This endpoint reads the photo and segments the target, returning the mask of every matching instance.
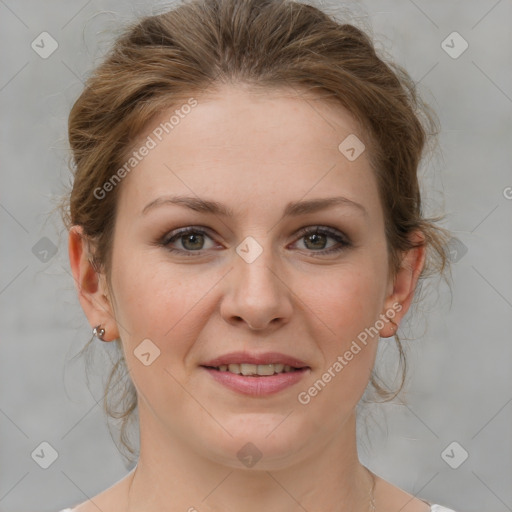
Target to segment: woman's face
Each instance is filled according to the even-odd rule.
[[[130,373],[139,394],[139,414],[147,437],[158,430],[211,460],[240,467],[239,450],[250,441],[265,457],[266,468],[305,457],[339,434],[368,385],[379,341],[371,327],[382,330],[381,316],[397,302],[389,276],[383,213],[367,153],[353,135],[365,140],[351,116],[342,108],[335,110],[319,100],[295,98],[290,91],[256,93],[232,86],[215,96],[196,97],[197,105],[183,108],[170,129],[174,109],[164,113],[140,138],[133,150],[145,145],[149,148],[122,181],[113,243],[112,272],[113,313],[121,337]],[[204,367],[246,362],[279,362],[281,366],[262,366],[259,371],[276,372],[286,361],[306,369],[272,376],[241,376]],[[312,207],[332,198],[341,198],[327,207]],[[405,311],[393,317],[396,324]],[[170,202],[180,196],[182,203]],[[188,236],[180,231],[190,227]]]

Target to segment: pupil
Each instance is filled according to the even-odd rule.
[[[307,239],[311,240],[312,238],[314,244],[316,239],[317,243],[319,240],[321,243],[322,238],[324,235],[316,233],[313,234],[308,236]],[[319,248],[323,248],[321,247],[316,247]],[[323,245],[322,243],[321,245]]]
[[[194,240],[198,238],[198,236],[200,237],[203,235],[190,234],[189,235],[185,235],[185,247],[188,242],[192,242],[193,245]],[[194,247],[187,247],[190,248],[199,248],[196,246],[192,246]],[[199,245],[200,247],[200,242]]]

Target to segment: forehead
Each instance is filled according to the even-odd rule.
[[[292,202],[308,193],[311,198],[320,195],[332,194],[334,188],[353,196],[365,195],[370,199],[375,199],[375,185],[372,170],[364,152],[352,162],[340,151],[340,145],[349,137],[355,136],[362,141],[364,136],[357,122],[345,108],[312,95],[302,93],[290,88],[264,90],[238,86],[224,86],[211,93],[193,96],[195,103],[184,102],[180,105],[195,105],[186,108],[176,105],[159,115],[144,131],[134,145],[135,151],[151,140],[151,148],[124,180],[122,196],[132,205],[143,207],[150,200],[167,192],[214,196],[224,203],[245,204],[274,198]]]

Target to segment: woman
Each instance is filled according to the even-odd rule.
[[[124,420],[138,407],[141,451],[135,468],[120,482],[72,510],[115,512],[263,510],[445,512],[449,509],[413,496],[368,470],[358,460],[356,437],[356,407],[369,383],[386,399],[397,395],[379,385],[373,373],[379,337],[395,337],[401,350],[397,329],[416,295],[418,282],[432,270],[445,271],[447,233],[422,216],[417,170],[429,130],[434,126],[407,73],[377,57],[369,37],[352,25],[339,23],[314,7],[290,1],[256,0],[197,0],[140,21],[119,38],[104,63],[95,70],[69,116],[69,137],[75,164],[75,179],[68,202],[69,254],[81,304],[97,339],[116,343],[131,380]]]

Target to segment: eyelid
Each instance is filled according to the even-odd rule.
[[[298,232],[294,235],[300,237],[311,233],[312,234],[317,232],[321,234],[326,234],[332,237],[336,238],[336,237],[340,238],[347,243],[351,243],[350,238],[342,231],[337,228],[331,227],[327,225],[312,225],[301,228]]]
[[[354,246],[351,240],[342,230],[326,225],[310,225],[302,228],[297,231],[294,236],[294,243],[296,243],[307,235],[318,234],[325,235],[335,240],[338,244],[327,249],[315,250],[306,250],[310,255],[315,256],[334,255]],[[181,236],[184,236],[190,233],[205,235],[215,242],[215,237],[210,234],[212,230],[206,227],[192,225],[176,229],[166,233],[160,237],[157,245],[162,246],[172,253],[177,253],[189,256],[200,256],[210,249],[201,249],[193,251],[181,249],[173,249],[169,245],[173,239],[179,240]]]
[[[172,238],[179,240],[181,236],[184,236],[190,233],[199,234],[205,235],[213,241],[216,241],[211,229],[201,226],[192,225],[187,227],[178,228],[169,232],[165,232],[163,236],[159,237],[160,242],[157,242],[161,245],[166,246],[171,243]],[[194,252],[199,253],[204,251],[207,249],[203,249],[195,251],[187,251],[177,250],[177,252]]]

